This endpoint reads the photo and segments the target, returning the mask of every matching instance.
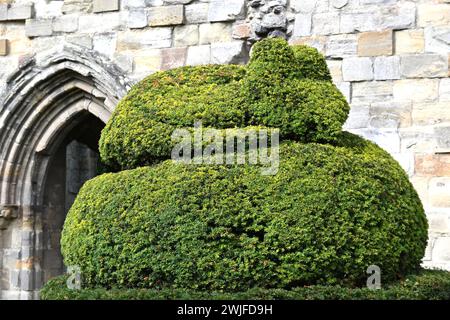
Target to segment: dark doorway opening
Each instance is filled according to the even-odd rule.
[[[66,269],[64,265],[60,247],[61,234],[66,216],[83,184],[88,180],[96,176],[99,168],[98,144],[101,132],[105,124],[96,117],[90,114],[86,114],[77,120],[77,124],[68,132],[64,132],[65,136],[50,159],[44,190],[42,213],[42,222],[43,232],[42,236],[43,248],[41,265],[42,271],[42,283],[46,283],[51,278],[65,273]]]

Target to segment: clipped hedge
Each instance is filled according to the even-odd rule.
[[[324,57],[315,49],[304,46],[291,47],[283,39],[265,39],[254,46],[251,60],[248,66],[218,65],[185,67],[153,74],[136,85],[120,103],[104,130],[100,140],[100,152],[103,161],[115,170],[128,169],[153,164],[169,158],[174,145],[170,138],[175,128],[193,127],[196,121],[201,121],[203,126],[221,129],[251,126],[262,126],[279,128],[283,138],[306,142],[323,142],[335,140],[348,116],[349,106],[342,94],[332,82]]]
[[[243,292],[232,293],[195,291],[182,289],[108,289],[99,288],[93,289],[71,290],[66,287],[66,275],[56,278],[47,283],[41,292],[41,299],[46,300],[450,300],[450,273],[445,271],[425,270],[416,275],[409,276],[405,279],[380,290],[372,290],[365,288],[350,288],[338,286],[320,286],[298,287],[290,290],[253,288]]]
[[[252,104],[252,122],[264,125],[268,127],[279,128],[282,138],[306,142],[329,142],[337,139],[348,116],[349,108],[347,103],[342,95],[331,82],[307,80],[291,80],[288,86],[281,86],[276,89],[271,89],[270,94],[264,94],[264,98],[255,98],[256,102]],[[254,92],[259,89],[252,87],[250,90]]]
[[[246,76],[242,81],[242,94],[249,108],[249,115],[252,123],[280,129],[282,137],[305,142],[325,142],[335,140],[339,134],[348,116],[349,106],[342,94],[331,81],[331,77],[325,59],[316,49],[304,46],[289,47],[283,39],[267,39],[254,46]]]
[[[306,285],[336,285],[357,287],[365,282],[367,266],[379,265],[385,283],[417,271],[427,243],[427,221],[419,197],[399,164],[386,152],[374,144],[341,129],[350,109],[343,96],[333,84],[323,57],[314,49],[303,47],[292,48],[282,39],[266,39],[255,45],[250,63],[246,66],[216,66],[186,67],[152,75],[133,88],[121,102],[102,134],[100,145],[102,159],[116,170],[130,170],[102,175],[84,184],[68,215],[62,235],[62,251],[66,265],[80,265],[87,288],[140,288],[145,289],[241,292],[252,288],[288,290]],[[281,130],[280,165],[278,175],[262,176],[260,167],[255,165],[186,165],[169,161],[175,141],[170,140],[174,129],[193,126],[200,119],[204,128],[228,129],[274,127]]]
[[[193,127],[195,121],[202,121],[203,127],[227,128],[240,127],[244,126],[246,114],[245,106],[237,94],[239,81],[245,75],[245,70],[242,66],[227,65],[214,65],[212,66],[184,67],[152,75],[139,83],[131,89],[129,93],[118,105],[111,120],[107,123],[100,140],[100,151],[103,162],[113,168],[120,169],[128,169],[143,165],[148,165],[169,158],[174,145],[171,140],[171,136],[174,130],[179,127]]]
[[[302,45],[297,45],[292,47],[295,57],[298,62],[297,65],[296,78],[305,79],[324,81],[332,82],[332,78],[329,70],[324,56],[318,52],[318,50],[314,48]]]
[[[299,285],[316,284],[359,285],[365,281],[367,266],[374,264],[381,268],[385,282],[416,270],[424,254],[427,238],[427,221],[418,196],[402,169],[387,153],[372,143],[348,133],[343,133],[341,141],[335,145],[310,143],[306,144],[290,141],[281,143],[279,173],[274,176],[263,176],[257,166],[189,166],[166,161],[154,166],[100,176],[85,184],[68,215],[62,235],[62,250],[66,265],[77,265],[81,267],[86,284],[90,287],[169,288],[240,291],[257,286],[264,288],[291,288]]]

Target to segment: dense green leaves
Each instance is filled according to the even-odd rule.
[[[257,286],[265,288],[291,288],[299,285],[322,284],[358,285],[365,282],[367,267],[373,264],[381,267],[384,281],[393,280],[399,275],[411,273],[419,266],[427,240],[427,223],[420,200],[402,169],[388,154],[373,144],[351,134],[343,133],[335,145],[310,143],[282,142],[280,172],[274,176],[263,176],[257,166],[188,166],[166,161],[154,166],[101,176],[85,184],[67,218],[62,237],[62,251],[67,265],[78,265],[82,268],[84,279],[89,286],[155,288],[181,288],[188,289],[240,291]]]
[[[100,140],[100,151],[103,161],[114,169],[129,169],[156,163],[169,158],[174,145],[171,140],[171,135],[175,128],[193,128],[195,121],[201,121],[203,126],[221,129],[251,126],[268,126],[280,129],[282,138],[306,142],[325,142],[335,140],[348,116],[349,107],[344,97],[332,82],[324,57],[315,49],[302,46],[290,47],[286,41],[279,39],[265,39],[254,46],[251,60],[248,66],[229,66],[217,65],[190,67],[185,67],[154,74],[137,84],[119,104],[111,120],[107,125]]]
[[[107,290],[103,288],[75,290],[68,289],[66,285],[66,276],[61,276],[48,282],[41,292],[41,299],[46,300],[450,300],[450,273],[446,271],[430,270],[423,270],[416,275],[411,275],[400,281],[387,286],[383,286],[381,290],[372,290],[365,288],[351,288],[339,286],[317,286],[297,287],[289,290],[281,289],[273,289],[253,288],[246,291],[233,293],[223,292],[196,291],[183,289],[115,289]]]
[[[239,81],[245,73],[245,68],[238,66],[226,66],[214,65],[212,66],[185,67],[152,75],[132,88],[128,95],[119,104],[112,118],[108,123],[102,134],[100,141],[100,151],[103,161],[111,167],[118,169],[128,169],[151,164],[169,158],[174,145],[171,140],[171,136],[174,130],[181,127],[192,128],[196,121],[201,121],[204,127],[225,128],[242,127],[245,122],[246,112],[241,97],[235,93],[239,91]]]
[[[314,49],[303,47],[292,48],[283,39],[269,39],[256,43],[249,66],[215,66],[185,67],[152,75],[134,87],[120,103],[102,135],[100,143],[101,156],[108,165],[118,170],[133,169],[113,174],[105,174],[85,183],[67,217],[62,236],[62,250],[66,265],[80,265],[86,287],[201,290],[235,292],[257,287],[287,289],[305,285],[333,285],[358,286],[365,282],[369,265],[379,265],[385,283],[416,271],[424,254],[427,240],[427,222],[419,197],[398,163],[386,152],[374,144],[341,130],[350,109],[343,96],[333,84],[323,57]],[[202,121],[202,126],[220,129],[251,127],[255,129],[262,127],[279,128],[281,133],[280,166],[277,176],[264,176],[257,165],[183,165],[169,160],[174,143],[170,138],[175,128],[193,127],[195,121]]]
[[[292,47],[295,57],[298,62],[297,77],[307,79],[322,81],[332,81],[332,78],[327,66],[326,61],[324,56],[319,53],[317,49],[307,46],[300,45]]]

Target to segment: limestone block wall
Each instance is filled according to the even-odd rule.
[[[345,128],[374,141],[392,154],[403,166],[420,195],[426,209],[430,225],[430,236],[429,245],[423,265],[450,269],[450,88],[449,69],[450,37],[450,0],[426,0],[406,1],[384,0],[332,0],[328,1],[312,0],[291,0],[291,9],[294,13],[294,19],[290,24],[290,42],[314,46],[326,55],[335,82],[351,103],[351,114]]]
[[[293,44],[305,44],[315,47],[325,55],[335,82],[353,107],[345,129],[371,139],[391,153],[404,167],[423,200],[430,222],[430,242],[423,265],[450,269],[450,89],[449,66],[450,42],[450,0],[0,0],[0,91],[3,95],[10,90],[13,74],[22,69],[33,59],[43,64],[49,52],[62,52],[68,48],[74,52],[81,52],[111,65],[132,83],[154,72],[181,66],[214,63],[247,63],[251,43],[268,35],[285,37]],[[0,231],[0,280],[1,298],[31,298],[36,286],[19,284],[20,270],[31,268],[24,263],[20,245],[23,241],[23,224],[18,218]],[[3,108],[0,97],[0,131]]]

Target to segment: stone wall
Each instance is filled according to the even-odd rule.
[[[404,167],[420,195],[426,209],[430,224],[430,239],[424,265],[450,269],[450,88],[449,69],[450,37],[450,0],[426,0],[406,1],[384,0],[332,0],[328,1],[300,0],[291,2],[295,20],[292,24],[291,42],[314,46],[326,55],[335,82],[351,103],[351,114],[345,128],[374,141],[392,154]]]
[[[36,70],[28,66],[31,59],[44,66],[48,52],[80,52],[83,56],[80,60],[87,61],[93,57],[122,75],[124,87],[156,71],[187,65],[214,63],[246,63],[252,42],[267,36],[287,37],[292,44],[307,44],[316,48],[326,55],[335,83],[351,103],[352,108],[346,129],[371,139],[391,153],[404,167],[423,200],[430,222],[430,243],[423,265],[442,267],[450,270],[450,89],[449,66],[450,40],[450,0],[120,0],[18,0],[14,1],[0,0],[0,92],[9,92],[18,70]],[[0,217],[0,250],[1,286],[4,298],[18,297],[29,298],[34,296],[25,293],[38,289],[31,286],[18,288],[17,270],[22,270],[23,254],[17,243],[24,242],[20,235],[24,224],[7,210],[12,203],[1,203],[3,215],[13,215],[8,219]],[[5,107],[0,100],[0,131]],[[7,135],[8,131],[2,130],[0,134]]]

